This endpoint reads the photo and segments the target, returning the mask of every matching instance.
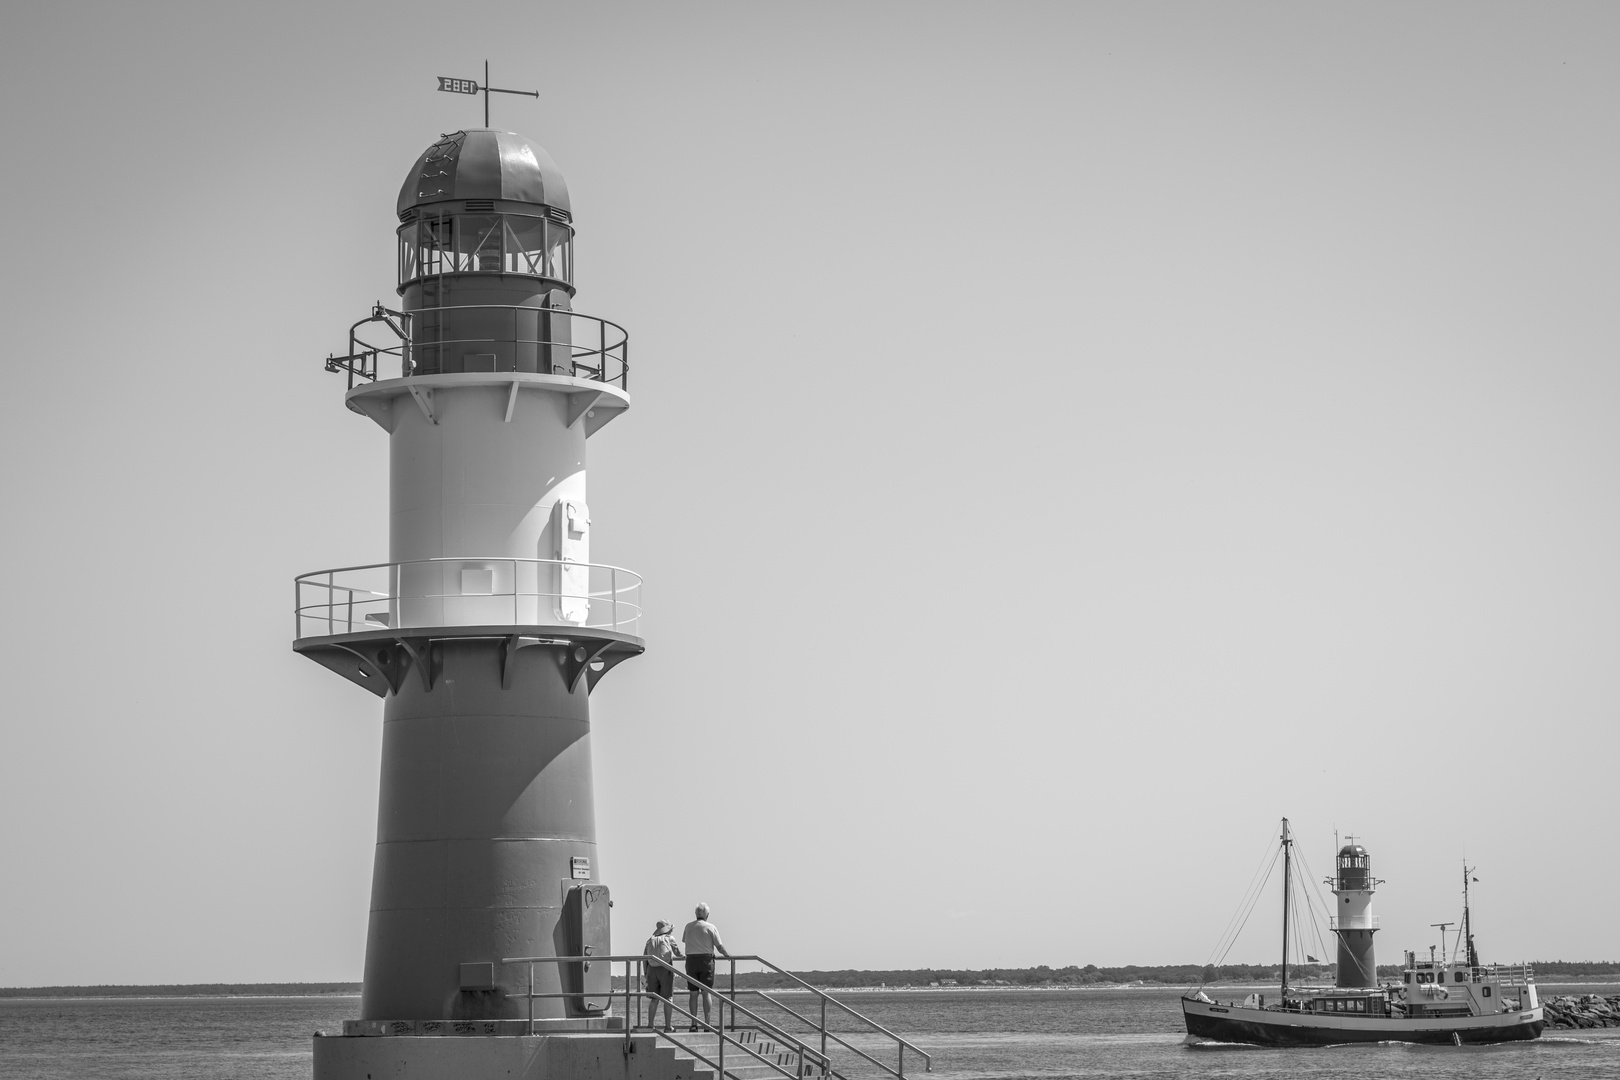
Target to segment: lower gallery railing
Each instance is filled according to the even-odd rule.
[[[346,567],[304,574],[295,579],[295,637],[299,639],[381,629],[404,629],[478,625],[559,625],[611,630],[639,636],[641,577],[622,567],[554,559],[526,559],[495,557],[427,559]]]
[[[908,1053],[931,1072],[931,1055],[837,999],[755,954],[718,957],[730,965],[728,985],[708,990],[686,979],[685,972],[655,957],[644,955],[503,958],[502,964],[527,964],[529,1029],[533,1032],[533,1003],[535,999],[602,996],[583,992],[535,992],[534,964],[610,964],[609,986],[622,977],[611,975],[611,965],[623,964],[622,985],[610,995],[622,1001],[626,1047],[634,1030],[653,1033],[716,1070],[717,1080],[724,1080],[727,1048],[744,1055],[744,1060],[765,1064],[783,1076],[817,1075],[845,1080],[845,1074],[834,1067],[832,1053],[842,1051],[899,1080],[904,1079]],[[804,1015],[761,988],[736,988],[737,962],[756,962],[814,998],[816,1018]],[[714,1060],[649,1022],[642,1025],[643,1003],[655,1006],[666,1002],[693,1027],[716,1036]],[[795,1056],[798,1073],[789,1073],[779,1062],[768,1059],[732,1033],[739,1029],[738,1013],[753,1023],[740,1026],[758,1031],[783,1044]],[[686,986],[665,999],[641,988],[644,974],[655,967],[673,971]],[[674,1002],[675,996],[695,990],[715,998],[718,1023],[713,1024]],[[893,1046],[893,1065],[853,1045],[845,1036],[865,1033]],[[752,996],[758,1008],[770,1007],[795,1019],[815,1045],[789,1030],[780,1015],[774,1020],[737,1001],[739,995]],[[835,1031],[828,1023],[828,1007],[852,1026]]]

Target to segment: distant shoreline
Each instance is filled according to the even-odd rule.
[[[360,983],[257,984],[232,983],[224,984],[15,987],[0,988],[0,999],[94,999],[117,1000],[249,999],[335,999],[360,997]],[[1193,984],[1136,980],[1117,983],[1031,983],[992,985],[871,984],[857,985],[816,984],[822,989],[833,994],[884,993],[961,993],[1063,991],[1177,990]],[[1620,969],[1572,976],[1560,973],[1536,982],[1541,988],[1620,985]],[[1275,991],[1277,982],[1211,981],[1206,988],[1234,991]],[[741,977],[737,989],[762,989],[774,994],[809,993],[802,988],[790,986],[744,986]]]

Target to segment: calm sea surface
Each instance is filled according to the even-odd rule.
[[[851,993],[844,1000],[934,1054],[934,1075],[941,1080],[1056,1080],[1109,1077],[1364,1080],[1386,1077],[1437,1080],[1492,1078],[1615,1080],[1620,1077],[1620,1028],[1550,1034],[1533,1043],[1496,1047],[1416,1047],[1397,1045],[1291,1050],[1185,1045],[1176,989],[1067,991],[959,991]],[[316,1029],[335,1030],[358,1009],[357,997],[316,998],[0,999],[0,1077],[33,1080],[307,1080],[311,1075],[311,1035]],[[1548,994],[1620,991],[1607,987],[1546,987]],[[1242,997],[1240,991],[1216,991],[1217,998]]]

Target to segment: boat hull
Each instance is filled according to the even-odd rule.
[[[1438,1018],[1370,1017],[1336,1016],[1218,1005],[1190,999],[1181,999],[1188,1035],[1213,1041],[1283,1047],[1324,1046],[1352,1043],[1397,1042],[1436,1044],[1486,1044],[1533,1040],[1540,1036],[1544,1025],[1542,1008],[1493,1015]]]

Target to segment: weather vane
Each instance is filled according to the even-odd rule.
[[[484,125],[487,129],[490,125],[489,110],[489,93],[502,93],[539,98],[539,92],[499,88],[495,88],[489,85],[489,65],[487,59],[484,64],[484,83],[481,87],[476,80],[452,78],[440,76],[438,90],[444,92],[484,95]]]

